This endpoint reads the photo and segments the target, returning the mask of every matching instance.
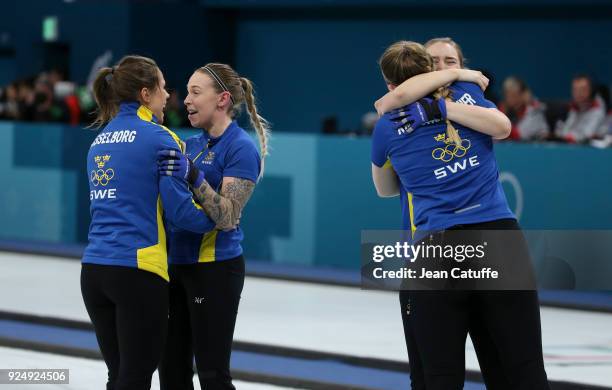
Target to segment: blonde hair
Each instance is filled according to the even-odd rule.
[[[408,41],[398,41],[389,46],[382,55],[379,60],[379,65],[384,78],[387,83],[395,86],[399,85],[404,81],[419,74],[431,72],[433,69],[433,61],[431,57],[427,52],[424,46],[416,42]],[[446,132],[449,139],[457,145],[461,145],[461,139],[458,132],[447,118],[446,123],[447,127]],[[435,99],[451,99],[451,91],[446,87],[440,87],[434,94]]]
[[[457,52],[460,67],[463,68],[466,61],[463,54],[462,50],[459,44],[455,42],[452,38],[448,37],[441,37],[437,38],[433,38],[426,42],[424,46],[426,49],[433,45],[437,43],[445,43],[450,45],[454,47]]]
[[[265,157],[268,155],[270,132],[270,123],[258,113],[253,83],[249,79],[239,76],[238,73],[227,64],[214,63],[210,63],[195,70],[211,77],[214,81],[215,90],[219,93],[226,91],[230,93],[231,100],[232,104],[229,111],[229,115],[233,118],[237,116],[240,112],[242,105],[245,104],[250,120],[251,124],[256,131],[259,143],[261,156],[261,168],[259,178],[263,177]]]

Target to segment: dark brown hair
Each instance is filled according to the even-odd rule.
[[[100,70],[93,84],[93,94],[97,104],[97,116],[91,127],[100,127],[112,119],[117,113],[120,101],[140,101],[140,93],[143,88],[147,88],[152,92],[159,88],[159,69],[154,60],[146,57],[134,55],[129,55],[122,58],[116,66],[112,67],[105,67]]]

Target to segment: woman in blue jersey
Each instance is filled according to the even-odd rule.
[[[423,99],[397,112],[384,115],[377,125],[373,136],[372,157],[374,181],[379,195],[390,196],[405,191],[408,203],[411,229],[415,232],[441,232],[445,230],[518,230],[518,225],[508,207],[500,185],[490,138],[504,138],[509,133],[509,123],[503,114],[489,108],[495,107],[486,100],[477,86],[469,83],[454,83],[447,88],[438,89],[433,98]],[[503,369],[493,388],[548,389],[543,363],[538,305],[535,291],[491,292],[457,291],[401,291],[402,312],[407,309],[404,324],[412,370],[422,373],[413,384],[414,389],[463,389],[465,362],[464,352],[466,336],[474,315],[484,323],[484,335],[493,341]],[[380,61],[381,69],[390,91],[414,76],[425,78],[423,74],[433,70],[433,61],[422,45],[412,42],[399,42],[387,48]],[[524,248],[524,242],[518,239],[505,245]],[[436,243],[444,235],[436,233],[430,236]]]
[[[185,103],[191,125],[202,130],[199,134],[186,140],[186,153],[178,156],[166,151],[160,154],[160,174],[187,178],[195,195],[205,211],[216,224],[217,230],[204,234],[196,234],[180,229],[173,229],[169,236],[170,310],[168,342],[159,370],[162,389],[171,390],[193,389],[193,359],[194,353],[198,375],[202,389],[234,389],[230,372],[230,354],[240,297],[244,282],[245,268],[241,244],[243,233],[239,225],[242,211],[263,172],[263,158],[267,154],[268,124],[258,113],[252,84],[248,79],[241,77],[227,64],[210,63],[196,70],[187,84],[188,93]],[[247,132],[239,126],[235,119],[244,104],[247,109],[251,123],[258,136],[261,157],[254,142]]]
[[[163,75],[153,60],[138,56],[126,56],[114,67],[100,69],[92,89],[98,106],[98,115],[94,125],[105,125],[90,147],[87,159],[89,176],[91,221],[87,245],[82,259],[81,288],[85,306],[93,324],[102,355],[108,368],[107,390],[150,390],[151,378],[160,360],[167,331],[168,299],[168,275],[165,221],[190,231],[202,234],[214,229],[215,225],[202,210],[196,207],[186,181],[179,178],[159,175],[156,162],[158,153],[163,150],[169,150],[178,155],[181,151],[178,137],[163,125],[163,110],[168,96]]]
[[[417,75],[405,81],[377,101],[375,105],[380,115],[404,105],[412,103],[439,89],[456,81],[463,81],[477,83],[483,91],[488,85],[488,79],[480,72],[472,70],[463,69],[465,61],[461,47],[450,38],[435,38],[429,40],[424,46],[432,58],[435,71]],[[482,320],[476,311],[471,317],[468,328],[477,356],[485,383],[490,389],[502,389],[509,388],[509,383],[504,374],[499,353]],[[411,377],[416,389],[419,383],[424,383],[424,375],[418,357],[414,355],[415,348],[413,338],[409,337],[411,332],[405,331],[406,341],[412,362]],[[483,123],[472,123],[473,130],[479,130],[479,126],[486,131],[491,125],[491,112],[486,114],[478,110],[472,110],[470,120],[481,118]],[[404,224],[403,229],[411,229],[408,205],[408,193],[404,191],[399,191]],[[401,309],[402,319],[406,330],[408,326],[409,300],[407,294],[402,294]],[[391,176],[390,185],[380,187],[392,191],[393,196],[397,194],[398,190],[393,190],[398,182],[395,176]],[[497,124],[503,128],[504,121],[502,120]]]

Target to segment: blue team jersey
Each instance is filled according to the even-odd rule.
[[[91,222],[88,235],[89,243],[81,260],[85,263],[133,267],[152,272],[168,280],[166,238],[164,219],[174,225],[196,232],[204,233],[214,228],[214,224],[194,201],[185,181],[175,177],[158,175],[157,152],[164,149],[180,150],[179,138],[168,129],[156,123],[156,118],[148,108],[136,102],[121,103],[118,113],[99,134],[93,142],[87,155],[87,168],[89,176]]]
[[[260,155],[252,138],[234,120],[219,138],[211,138],[207,132],[203,132],[186,140],[186,154],[205,175],[205,179],[216,192],[220,192],[223,177],[235,177],[256,182],[260,173],[261,165]],[[186,264],[227,260],[237,257],[243,253],[241,243],[244,237],[240,226],[230,231],[214,230],[203,235],[177,228],[170,228],[168,244],[169,262],[175,264]]]
[[[476,223],[514,217],[508,206],[502,187],[498,179],[498,169],[494,155],[492,137],[453,122],[461,139],[461,145],[456,145],[446,136],[446,124],[443,123],[421,127],[410,133],[397,129],[395,124],[389,118],[389,114],[384,114],[377,123],[372,138],[372,162],[380,168],[387,164],[395,170],[401,182],[401,196],[403,220],[409,219],[412,231],[438,231],[460,224]],[[494,109],[494,104],[485,99],[481,90],[475,83],[457,82],[450,86],[452,100],[458,103],[470,104]]]

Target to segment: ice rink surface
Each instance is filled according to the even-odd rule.
[[[97,388],[103,388],[106,380],[106,367],[103,361],[69,357],[17,349],[0,347],[0,367],[17,369],[32,368],[46,368],[69,369],[70,380],[68,384],[62,384],[30,385],[26,384],[12,385],[0,385],[0,389],[29,390],[77,390]],[[236,388],[242,390],[287,390],[290,388],[273,386],[266,384],[257,384],[238,381],[233,381]],[[159,390],[159,381],[156,372],[152,382],[151,390]],[[196,375],[194,379],[194,387],[199,390],[199,383]]]
[[[396,293],[361,290],[354,288],[247,277],[239,311],[235,339],[240,341],[399,361],[407,360]],[[546,369],[550,379],[612,387],[612,314],[542,307],[541,312]],[[89,321],[81,299],[79,283],[80,263],[72,259],[0,252],[0,310],[82,321]],[[47,368],[51,364],[66,362],[75,366],[74,380],[104,380],[104,362],[58,356],[3,348],[0,352],[0,368],[8,368],[6,362],[30,361],[29,356],[38,368]],[[466,350],[466,367],[478,371],[477,359],[469,341]],[[264,386],[241,384],[240,389],[273,389],[268,385]],[[16,389],[26,390],[22,385]]]

